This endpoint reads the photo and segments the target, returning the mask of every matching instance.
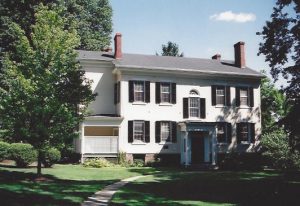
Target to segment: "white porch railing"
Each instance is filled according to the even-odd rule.
[[[104,154],[117,153],[118,151],[118,136],[84,136],[84,154]]]

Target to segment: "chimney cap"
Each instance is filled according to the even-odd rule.
[[[234,45],[235,47],[239,45],[245,45],[245,42],[241,41],[240,41],[235,44]]]
[[[221,58],[221,54],[216,54],[210,58],[212,58],[212,59],[216,60],[220,60]]]
[[[117,36],[121,36],[123,35],[119,32],[118,31],[115,35],[115,39],[116,37]]]

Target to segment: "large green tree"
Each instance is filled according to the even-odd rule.
[[[271,69],[271,73],[275,81],[282,77],[287,80],[287,84],[283,86],[283,90],[286,95],[288,103],[292,106],[285,118],[281,121],[290,135],[290,143],[293,149],[297,149],[300,150],[300,79],[300,0],[277,0],[276,4],[273,9],[273,13],[271,15],[271,20],[266,22],[262,32],[258,33],[263,36],[263,41],[260,45],[259,54],[263,54]]]
[[[108,0],[28,0],[24,1],[18,0],[0,0],[0,41],[1,49],[5,51],[11,50],[10,45],[14,41],[14,37],[7,33],[8,29],[8,25],[12,22],[16,23],[25,31],[25,35],[29,38],[32,31],[31,25],[35,23],[36,20],[34,14],[37,6],[41,3],[53,8],[58,7],[65,10],[60,15],[66,18],[71,22],[77,21],[76,29],[81,39],[80,44],[77,45],[76,49],[93,50],[100,50],[110,45],[110,42],[112,30],[112,9]]]
[[[162,46],[162,50],[161,55],[164,56],[168,56],[183,57],[184,55],[184,54],[179,52],[179,47],[176,43],[169,41],[166,45],[163,44]]]
[[[32,144],[39,154],[38,163],[38,175],[41,175],[41,155],[45,149],[50,147],[62,148],[67,140],[71,140],[77,136],[76,129],[83,118],[85,113],[85,107],[89,102],[93,101],[95,97],[90,88],[90,81],[85,78],[82,70],[77,60],[77,53],[74,49],[80,44],[80,39],[77,33],[69,19],[60,17],[63,10],[50,10],[44,6],[39,6],[35,18],[35,24],[31,26],[31,33],[29,39],[25,31],[16,22],[9,25],[9,32],[15,40],[11,46],[14,50],[5,53],[3,59],[3,74],[1,75],[2,85],[0,88],[0,115],[2,119],[1,126],[4,133],[0,133],[7,141],[16,142],[24,142]],[[78,105],[82,105],[80,110]]]
[[[261,86],[261,102],[262,130],[264,134],[267,133],[274,131],[272,130],[277,130],[278,126],[278,121],[285,117],[287,113],[288,109],[288,104],[286,103],[286,99],[283,93],[278,89],[275,86],[268,77],[264,77],[266,78],[262,79]],[[266,71],[262,71],[263,74],[266,74]]]

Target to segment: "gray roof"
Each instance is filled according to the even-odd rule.
[[[242,69],[234,65],[234,61],[229,61],[221,60],[221,61],[209,59],[193,58],[181,57],[161,56],[151,55],[131,54],[123,53],[122,59],[114,59],[113,53],[100,52],[94,51],[85,51],[79,50],[79,60],[91,60],[110,61],[117,67],[137,68],[144,69],[156,69],[185,70],[199,72],[210,73],[229,74],[233,74],[245,76],[262,77],[264,76],[258,72],[247,67]]]

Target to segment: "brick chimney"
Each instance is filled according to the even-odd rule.
[[[245,43],[241,41],[234,44],[235,61],[235,64],[237,67],[244,68],[246,67],[245,56],[245,52],[244,47]]]
[[[213,56],[212,57],[213,60],[217,60],[220,61],[221,59],[221,55],[220,54],[216,54]]]
[[[114,39],[114,44],[115,48],[114,53],[115,51],[114,56],[114,58],[117,59],[121,59],[122,57],[122,46],[121,42],[122,44],[121,40],[122,34],[120,33],[116,33]]]

